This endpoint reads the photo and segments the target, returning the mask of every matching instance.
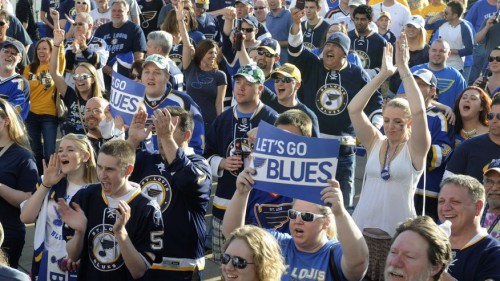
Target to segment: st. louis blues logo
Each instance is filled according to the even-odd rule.
[[[158,203],[163,213],[167,209],[171,201],[172,197],[172,192],[171,187],[168,181],[165,177],[157,175],[153,175],[144,178],[139,184],[141,185],[142,193],[150,198],[154,199]]]
[[[89,258],[94,267],[100,271],[114,271],[123,266],[124,262],[121,256],[120,248],[113,233],[113,225],[109,224],[99,224],[89,231]]]
[[[337,115],[341,113],[346,109],[348,101],[348,94],[344,88],[336,84],[326,84],[319,89],[316,96],[316,105],[319,110],[326,115]]]

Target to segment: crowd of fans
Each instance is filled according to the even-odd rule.
[[[369,0],[307,0],[303,1],[257,0],[42,0],[39,15],[32,0],[18,0],[14,5],[7,0],[0,0],[0,245],[0,280],[75,280],[203,280],[206,251],[211,251],[224,280],[500,280],[500,0]],[[251,157],[260,120],[303,137],[335,139],[340,143],[336,174],[321,191],[321,205],[256,189]],[[113,113],[113,82],[117,73],[145,86],[143,99],[131,119]],[[25,242],[26,226],[35,222],[34,251],[30,277],[16,271]],[[366,154],[367,162],[358,201],[355,186],[356,158]],[[211,207],[213,218],[208,221],[204,218]]]

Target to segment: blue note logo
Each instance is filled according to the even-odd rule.
[[[316,100],[316,106],[323,114],[328,115],[337,115],[341,113],[346,109],[348,102],[348,95],[345,89],[341,86],[337,84],[326,84],[317,91]]]
[[[116,270],[123,266],[124,262],[121,256],[120,248],[113,233],[113,225],[109,224],[99,224],[89,231],[89,237],[89,254],[90,260],[96,269],[107,272]]]
[[[163,213],[169,206],[171,202],[172,196],[172,192],[171,187],[168,181],[165,177],[156,175],[152,175],[147,177],[146,177],[139,183],[141,187],[143,194],[152,199],[156,200],[160,208]]]

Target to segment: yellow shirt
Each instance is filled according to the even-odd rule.
[[[446,7],[446,4],[442,3],[444,4],[438,5],[440,6],[429,5],[423,8],[421,12],[421,14],[427,21],[427,19],[432,17],[438,13],[444,11]],[[434,31],[432,30],[427,30],[427,39],[426,41],[428,44]]]
[[[410,11],[412,15],[420,15],[425,18],[425,16],[422,12],[422,11],[424,7],[429,5],[429,2],[426,0],[409,0]]]
[[[49,63],[44,64],[40,64],[35,73],[30,72],[30,67],[28,66],[24,68],[23,76],[29,81],[30,87],[30,105],[31,103],[30,111],[39,115],[49,115],[56,116],[55,100],[54,97],[55,87],[54,82],[49,72]],[[64,50],[60,47],[59,58],[60,63],[59,68],[59,73],[63,73],[65,65]]]
[[[383,2],[385,0],[370,0],[368,4],[368,5],[372,6]],[[396,1],[403,5],[407,7],[409,9],[410,9],[409,5],[406,0],[398,0]]]

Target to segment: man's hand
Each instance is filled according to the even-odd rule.
[[[223,159],[220,163],[221,168],[223,169],[231,172],[239,170],[242,166],[243,168],[244,163],[241,158],[241,155],[234,155]]]
[[[297,9],[299,8],[293,7],[290,12],[291,12],[293,21],[296,24],[300,25],[301,23],[301,19],[304,15],[304,10],[301,10]]]
[[[146,128],[146,121],[148,116],[146,112],[142,111],[138,111],[133,117],[129,130],[128,139],[132,142],[136,144],[136,145],[145,140],[149,135],[153,128],[153,125],[151,125]]]
[[[65,37],[65,31],[62,29],[54,29],[53,31],[54,45],[59,45],[57,46],[64,47],[60,44],[64,41]]]
[[[165,108],[160,109],[156,109],[152,117],[154,126],[155,127],[158,138],[167,139],[173,139],[173,134],[178,124],[179,120],[179,116],[173,117],[171,116],[169,111]]]
[[[87,226],[87,219],[84,213],[78,204],[73,202],[72,204],[72,208],[66,203],[65,199],[59,198],[57,203],[58,205],[58,210],[60,213],[63,220],[68,226],[76,231],[81,233],[85,233]]]
[[[127,201],[120,200],[118,207],[116,210],[116,219],[115,223],[113,227],[113,232],[117,235],[127,235],[127,231],[126,231],[125,227],[130,218],[131,214],[131,210],[130,206],[125,202]]]

